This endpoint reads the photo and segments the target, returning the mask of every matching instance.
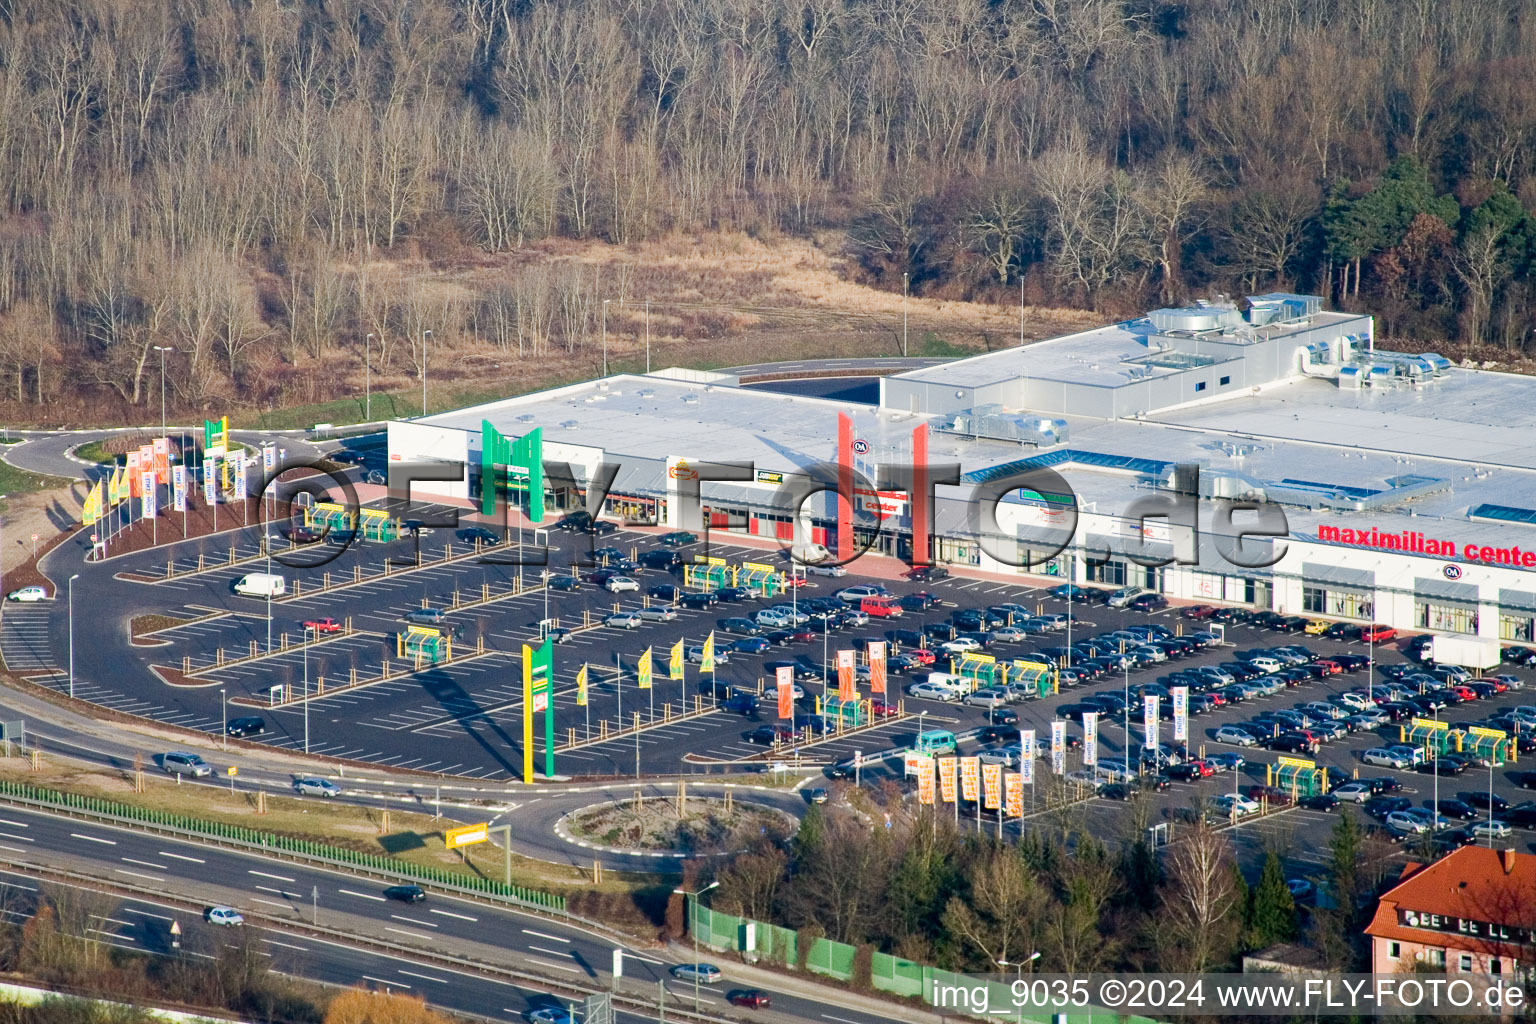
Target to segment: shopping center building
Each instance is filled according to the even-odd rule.
[[[414,496],[445,495],[482,504],[487,486],[526,508],[537,490],[546,520],[583,502],[608,463],[607,512],[627,520],[693,527],[695,511],[709,528],[827,546],[843,555],[862,547],[906,558],[927,554],[940,563],[994,573],[1149,587],[1171,596],[1532,642],[1536,606],[1536,378],[1455,367],[1439,356],[1377,350],[1370,316],[1326,311],[1315,296],[1272,294],[1149,313],[1145,318],[883,377],[878,405],[862,405],[742,387],[731,375],[675,370],[609,377],[389,426],[390,464],[435,463],[446,482],[416,484]],[[823,490],[798,504],[789,493],[807,475],[854,496],[850,504]],[[1159,501],[1173,515],[1143,517]]]

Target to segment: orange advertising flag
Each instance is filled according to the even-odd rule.
[[[917,771],[918,779],[918,799],[920,804],[931,806],[934,802],[934,765],[932,757],[923,759]]]
[[[154,466],[158,481],[169,479],[169,438],[162,437],[153,440]]]
[[[140,464],[140,452],[130,450],[127,454],[127,472],[129,488],[129,495],[132,499],[141,497],[142,491],[142,474]]]
[[[980,793],[980,766],[979,759],[975,757],[968,757],[960,759],[962,792],[963,799],[969,802],[979,801]]]
[[[868,651],[870,674],[870,689],[872,694],[883,696],[886,692],[886,643],[882,641],[869,642]]]
[[[777,702],[778,716],[782,719],[792,719],[794,715],[793,678],[793,668],[789,666],[782,666],[776,669]]]
[[[843,701],[851,701],[856,699],[855,684],[855,652],[851,650],[841,650],[836,652],[836,658],[838,682],[838,698]]]
[[[1022,773],[1011,773],[1006,776],[1005,785],[1006,796],[1005,813],[1011,817],[1022,817],[1023,811],[1023,799],[1024,783]]]
[[[953,804],[956,800],[956,767],[957,757],[941,757],[936,760],[938,776],[940,797],[945,802]]]
[[[984,801],[983,805],[986,809],[993,810],[1000,809],[1002,802],[1002,785],[1003,765],[995,763],[990,763],[982,766],[982,776],[984,795]]]

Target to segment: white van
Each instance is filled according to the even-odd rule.
[[[823,545],[815,543],[801,543],[793,546],[791,550],[791,558],[801,564],[810,565],[829,560],[832,556],[830,551]]]
[[[244,596],[265,598],[283,596],[286,592],[286,581],[282,575],[265,573],[250,573],[242,577],[234,583],[233,589],[235,593]]]
[[[1278,672],[1283,666],[1279,660],[1270,656],[1264,655],[1250,658],[1247,663],[1255,670],[1268,674]]]
[[[957,698],[971,692],[970,681],[953,674],[940,671],[931,671],[923,681],[931,685],[937,686],[952,694]]]

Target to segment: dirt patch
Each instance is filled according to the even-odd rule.
[[[147,614],[133,617],[130,622],[130,635],[136,639],[146,634],[186,624],[195,620],[188,618],[184,618],[161,614]]]
[[[53,592],[53,582],[36,570],[36,561],[64,540],[77,526],[87,486],[83,480],[73,484],[7,499],[0,520],[0,571],[3,575],[3,587],[6,592],[28,585],[45,585]]]
[[[785,820],[779,812],[757,805],[735,801],[729,809],[723,800],[708,798],[685,799],[681,815],[676,799],[647,798],[643,800],[597,805],[573,812],[564,819],[566,830],[575,838],[613,848],[698,854],[723,852],[735,848],[741,836],[759,834],[760,829],[782,829]]]

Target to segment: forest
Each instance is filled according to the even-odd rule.
[[[1276,289],[1319,291],[1335,307],[1377,311],[1380,335],[1466,357],[1520,361],[1531,344],[1536,42],[1531,0],[32,0],[0,0],[0,416],[13,422],[112,415],[147,419],[164,391],[173,411],[266,408],[354,393],[364,372],[391,385],[476,373],[476,357],[592,374],[601,336],[639,336],[639,317],[605,321],[615,282],[583,257],[583,245],[618,246],[643,264],[646,243],[725,232],[760,240],[811,239],[835,254],[847,279],[902,296],[1088,310],[1108,318],[1204,296]],[[657,329],[681,338],[702,329],[686,316]]]

